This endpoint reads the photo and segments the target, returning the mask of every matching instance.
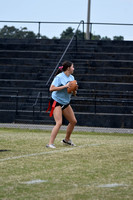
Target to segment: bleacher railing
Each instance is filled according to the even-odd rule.
[[[63,53],[56,66],[51,75],[46,83],[46,87],[48,87],[50,82],[54,75],[56,71],[59,66],[59,63],[60,65],[64,57],[67,52],[67,51],[72,43],[74,39],[74,38],[76,35],[79,28],[82,23],[84,28],[84,21],[83,20],[81,21],[80,22],[72,37],[69,42],[67,46],[66,47],[66,48]],[[83,38],[84,40],[84,36],[83,34]],[[77,41],[76,43],[77,46]],[[75,39],[77,40],[77,38]],[[84,34],[84,31],[83,32]]]
[[[33,31],[37,32],[38,39],[40,39],[41,33],[42,35],[41,30],[42,27],[45,23],[45,25],[50,24],[54,25],[55,24],[62,25],[60,24],[64,25],[68,24],[69,26],[72,25],[77,25],[81,22],[52,22],[46,21],[48,22],[44,21],[46,22],[42,21],[10,21],[0,20],[0,29],[1,27],[2,29],[1,24],[7,25],[8,24],[14,24],[12,25],[17,24],[26,24],[28,27],[28,24],[37,25],[37,30],[32,31],[34,30],[31,31],[35,32]],[[82,20],[81,19],[83,26],[82,31],[84,36],[84,21]],[[45,34],[44,32],[43,34]]]
[[[79,22],[59,22],[61,21],[57,22],[43,21],[21,21],[13,20],[15,21],[5,20],[0,20],[0,30],[2,27],[2,23],[3,25],[7,25],[12,24],[10,25],[19,24],[19,25],[26,24],[27,26],[30,25],[34,25],[37,27],[34,27],[34,31],[32,30],[33,32],[37,32],[37,38],[40,39],[40,37],[43,31],[42,30],[45,25],[64,25],[75,26],[79,24]],[[89,22],[91,23],[84,22],[82,19],[83,23],[83,30],[82,30],[84,33],[84,27],[89,24],[90,30],[90,37],[89,37],[91,40],[92,29],[97,26],[101,26],[99,27],[105,26],[104,31],[108,30],[108,27],[113,27],[111,26],[120,27],[124,27],[124,30],[127,30],[127,27],[133,27],[133,24],[129,23],[131,24],[125,23],[107,23],[99,22],[101,23],[97,22]],[[43,34],[45,35],[45,30]],[[133,38],[131,39],[132,41],[133,39]],[[100,34],[99,32],[98,34]],[[48,35],[47,37],[49,37]],[[95,30],[94,31],[95,33]],[[122,32],[121,33],[122,35]]]

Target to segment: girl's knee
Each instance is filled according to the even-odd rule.
[[[78,124],[77,123],[77,120],[75,119],[73,119],[70,123],[74,125]]]
[[[62,121],[58,121],[60,122],[56,122],[56,126],[61,127],[62,125]]]
[[[74,122],[75,126],[77,124],[77,120],[75,118]]]

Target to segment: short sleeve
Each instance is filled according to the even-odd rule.
[[[56,76],[51,84],[52,85],[56,86],[57,87],[61,85],[61,82],[59,77],[57,76]]]

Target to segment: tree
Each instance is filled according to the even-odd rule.
[[[85,39],[85,33],[81,32],[83,31],[78,30],[77,31],[76,36],[77,34],[77,39],[81,39],[82,40],[84,36]]]
[[[110,40],[112,39],[106,36],[105,36],[100,39],[102,40]]]
[[[115,36],[114,35],[113,40],[119,40],[123,41],[124,39],[124,37],[122,36]]]
[[[69,27],[59,35],[61,36],[60,39],[70,39],[73,35],[74,33],[74,29],[71,27]]]
[[[38,38],[43,39],[47,39],[49,38],[44,35],[40,35],[36,34],[32,31],[27,31],[29,30],[25,27],[22,28],[22,26],[20,29],[16,28],[13,26],[9,26],[5,25],[1,30],[0,28],[0,38],[13,38],[24,39],[28,39],[32,38],[34,39]]]
[[[56,40],[54,39],[59,39],[59,38],[55,36],[51,39]]]
[[[75,32],[74,33],[74,28],[70,27],[69,27],[59,35],[61,36],[60,39],[71,39],[73,35]],[[83,32],[82,32],[79,30],[78,29],[76,33],[77,39],[83,39]],[[84,36],[85,38],[85,33]]]
[[[101,40],[101,36],[99,35],[93,35],[91,32],[91,40]]]
[[[20,28],[20,30],[16,28],[13,26],[8,27],[8,26],[5,25],[1,30],[0,28],[0,38],[16,38],[20,39],[27,38],[35,38],[37,37],[35,33],[31,31],[28,31],[26,27]]]
[[[44,35],[45,36],[41,35],[40,36],[39,38],[42,39],[50,39],[48,37]]]
[[[32,31],[27,31],[29,30],[25,27],[22,28],[22,26],[20,29],[16,28],[13,26],[9,26],[5,25],[4,27],[0,29],[0,38],[10,38],[27,39],[33,38],[36,39],[36,38],[43,39],[49,39],[48,37],[44,35],[40,35],[36,34]],[[54,36],[52,39],[71,39],[74,33],[74,28],[70,27],[67,28],[67,29],[63,31],[60,35],[60,38]],[[102,37],[99,35],[95,35],[91,33],[91,40],[112,40],[106,36]],[[77,30],[77,31],[76,35],[78,40],[83,39],[83,35],[85,39],[85,33],[81,32],[83,31]],[[124,40],[124,37],[122,36],[115,36],[114,35],[113,40]]]

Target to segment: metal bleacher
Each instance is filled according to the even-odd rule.
[[[75,48],[75,42],[74,40],[71,47],[68,51],[63,60],[70,60],[74,63],[75,69],[74,75],[79,85],[78,93],[76,97],[72,97],[71,104],[76,115],[79,127],[80,126],[110,127],[115,128],[133,128],[132,120],[133,118],[133,52],[133,41],[97,41],[79,40],[77,44],[77,48]],[[67,40],[59,40],[26,39],[0,39],[0,88],[1,92],[0,97],[1,102],[0,107],[0,123],[20,123],[53,124],[54,120],[45,111],[47,108],[49,96],[48,89],[46,87],[46,83],[50,75],[54,69],[58,61],[68,42]]]

